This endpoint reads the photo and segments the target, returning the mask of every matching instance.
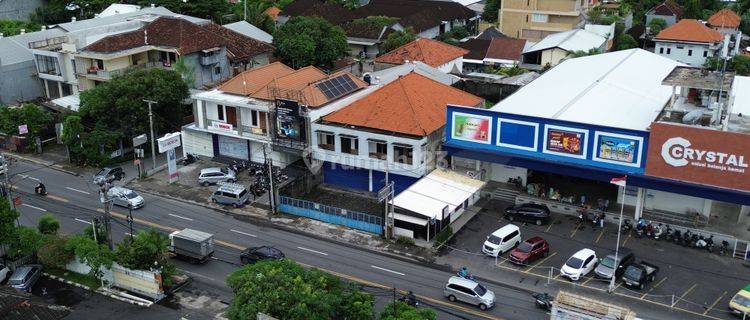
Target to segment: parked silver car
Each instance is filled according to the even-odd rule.
[[[235,207],[240,207],[250,202],[249,197],[248,191],[244,185],[232,183],[220,183],[220,187],[212,194],[210,198],[212,202],[224,205],[231,205]]]
[[[494,306],[495,300],[495,294],[477,282],[464,278],[456,276],[452,276],[449,280],[444,289],[443,294],[452,302],[459,301],[479,306],[480,310],[486,310]]]
[[[144,198],[134,191],[130,189],[122,187],[111,187],[108,192],[108,197],[112,200],[114,205],[117,205],[123,207],[132,207],[133,209],[137,209],[143,207],[145,203]]]
[[[215,184],[221,182],[236,182],[236,176],[235,172],[226,168],[222,168],[215,167],[211,168],[202,169],[197,180],[200,185],[206,186],[210,184]]]
[[[36,282],[41,276],[42,272],[42,266],[38,264],[34,264],[32,265],[26,265],[16,268],[16,269],[8,281],[9,285],[14,288],[21,291],[30,292],[33,286]]]

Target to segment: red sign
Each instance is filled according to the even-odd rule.
[[[653,123],[651,129],[646,170],[647,175],[746,191],[750,191],[750,135],[716,130],[706,128],[664,123]]]
[[[14,199],[13,197],[13,202],[14,206],[21,206],[22,204],[22,199],[19,197],[15,197]]]
[[[554,129],[548,130],[547,150],[557,152],[577,155],[581,155],[582,153],[581,147],[582,133],[578,132],[567,131]]]

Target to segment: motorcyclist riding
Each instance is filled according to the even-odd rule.
[[[35,193],[41,195],[47,194],[46,193],[46,186],[41,182],[39,182],[37,186],[35,188]]]

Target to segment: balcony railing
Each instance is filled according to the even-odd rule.
[[[219,61],[219,54],[212,54],[214,55],[206,56],[201,56],[200,59],[200,64],[203,65],[210,65],[217,64]]]
[[[130,71],[143,69],[158,68],[167,69],[171,69],[171,63],[164,61],[151,61],[145,63],[129,66],[128,67],[114,70],[102,70],[95,67],[83,68],[78,68],[77,73],[80,75],[95,77],[103,79],[110,79],[115,76],[119,76],[124,74]]]

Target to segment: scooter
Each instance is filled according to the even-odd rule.
[[[404,302],[409,305],[413,307],[418,307],[419,303],[416,298],[416,297],[412,291],[408,291],[407,295],[405,295],[399,298],[399,301]]]
[[[653,235],[653,239],[658,241],[662,234],[663,232],[662,225],[661,223],[652,229],[654,230],[652,231]]]
[[[35,194],[41,196],[46,196],[47,194],[46,187],[42,184],[41,183],[35,187]]]
[[[707,242],[701,233],[697,238],[694,245],[695,248],[702,249],[706,248],[707,244]]]
[[[474,281],[476,281],[476,280],[473,274],[470,273],[467,267],[462,267],[458,270],[457,275],[459,277]]]
[[[680,243],[682,234],[681,233],[679,230],[675,229],[672,239],[672,240],[675,244],[679,244]]]
[[[721,247],[720,245],[718,253],[723,256],[724,255],[727,253],[729,245],[729,242],[725,240],[722,240]]]
[[[551,310],[552,304],[552,303],[554,299],[550,294],[546,293],[533,293],[532,296],[535,300],[537,307],[547,310]]]
[[[625,232],[629,232],[631,229],[632,231],[632,225],[630,220],[628,219],[624,219],[621,227],[621,231],[624,233]]]
[[[714,244],[713,235],[710,235],[708,239],[706,239],[706,248],[708,252],[712,253],[714,249]]]
[[[686,230],[683,234],[681,239],[680,244],[685,247],[687,247],[689,246],[691,241],[692,235],[690,230]]]
[[[688,246],[692,248],[696,248],[700,239],[698,234],[697,233],[693,233],[689,241]]]
[[[674,235],[674,230],[668,225],[666,225],[666,231],[665,240],[672,243]]]
[[[197,155],[192,153],[188,153],[182,161],[182,165],[187,165],[191,164],[195,162],[199,159]]]
[[[645,228],[644,232],[646,237],[651,238],[655,237],[654,236],[654,228],[652,224],[650,222]]]

